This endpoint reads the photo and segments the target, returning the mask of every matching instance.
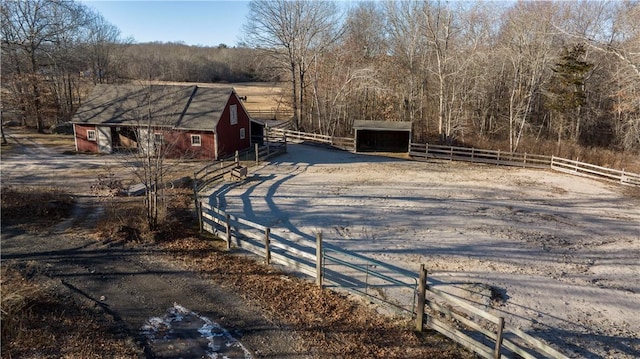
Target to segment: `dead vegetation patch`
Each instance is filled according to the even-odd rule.
[[[130,358],[139,356],[139,351],[132,342],[124,336],[112,317],[75,301],[73,297],[60,290],[60,284],[41,275],[35,263],[3,263],[1,270],[1,324],[2,358],[88,358],[93,357]]]
[[[163,213],[160,225],[154,231],[147,226],[144,197],[126,197],[104,198],[105,214],[97,223],[97,237],[102,240],[121,242],[146,243],[158,242],[196,235],[197,231],[197,223],[194,216],[193,211],[190,207],[192,199],[192,191],[187,189],[176,188],[172,189],[165,189],[165,197],[166,207],[160,211]]]
[[[58,188],[48,187],[19,187],[8,186],[2,187],[1,206],[1,217],[3,226],[10,225],[17,225],[32,231],[36,231],[40,228],[48,226],[57,223],[71,214],[75,202],[72,196],[67,192]]]

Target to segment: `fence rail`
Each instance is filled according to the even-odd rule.
[[[349,151],[355,151],[355,145],[354,138],[346,137],[337,137],[319,134],[309,133],[279,128],[269,128],[268,132],[278,136],[283,136],[293,141],[305,142],[306,141],[315,143],[324,144],[341,149]]]
[[[409,154],[412,158],[419,159],[429,158],[455,160],[500,165],[533,168],[549,168],[571,174],[597,179],[611,181],[630,186],[640,186],[640,174],[607,168],[590,164],[558,157],[514,152],[509,152],[450,146],[411,143]]]
[[[202,229],[213,234],[226,241],[228,248],[234,245],[265,259],[266,264],[279,264],[316,279],[320,286],[330,283],[383,304],[410,314],[421,321],[420,328],[424,326],[437,331],[484,358],[511,358],[517,355],[526,359],[542,358],[567,359],[565,355],[545,343],[518,329],[505,325],[505,319],[485,311],[462,299],[427,285],[426,271],[417,277],[424,278],[424,286],[417,282],[416,277],[394,270],[392,266],[364,256],[332,247],[323,248],[322,235],[316,235],[316,243],[307,240],[297,241],[286,239],[277,229],[268,227],[226,212],[208,203],[200,201],[199,208]],[[391,288],[402,290],[412,298],[411,303],[397,303],[380,291]],[[419,288],[423,289],[422,302]]]
[[[550,167],[555,170],[572,174],[576,174],[581,176],[598,179],[603,179],[611,181],[619,182],[626,185],[640,186],[640,174],[622,171],[571,160],[552,156]]]
[[[428,287],[425,282],[425,286],[418,286],[425,291],[423,297],[418,292],[418,298],[424,298],[424,303],[419,299],[418,310],[425,309],[428,314],[423,322],[419,323],[420,330],[423,326],[435,330],[484,358],[493,359],[520,357],[526,359],[546,358],[557,359],[569,359],[565,355],[538,339],[515,327],[508,325],[503,318],[490,313],[448,293]],[[426,270],[424,266],[420,269],[425,273],[419,277],[426,279]],[[417,318],[421,320],[424,316],[418,314]]]
[[[640,186],[640,174],[598,166],[582,162],[551,156],[524,153],[450,146],[426,144],[410,143],[409,148],[409,156],[418,160],[430,158],[463,161],[529,168],[551,169],[575,175],[615,182],[625,185],[634,186]],[[324,144],[341,149],[354,152],[356,148],[355,138],[346,137],[336,137],[290,130],[281,127],[279,128],[269,128],[268,133],[295,141],[305,141]]]
[[[228,249],[233,244],[266,259],[266,263],[275,263],[290,267],[297,271],[312,277],[316,277],[316,266],[317,258],[313,247],[288,240],[270,228],[227,213],[201,201],[200,206],[202,212],[203,230],[213,234],[226,241]]]
[[[253,160],[257,163],[268,159],[279,154],[286,153],[287,150],[286,137],[275,137],[265,136],[262,140],[262,145],[256,144],[254,149],[249,149],[242,151],[236,151],[234,156],[217,161],[205,166],[194,173],[194,194],[195,196],[205,188],[213,183],[220,181],[228,174],[241,167],[240,162],[242,160],[246,161]]]
[[[356,294],[365,296],[374,301],[384,305],[402,314],[415,314],[417,289],[417,279],[390,266],[385,263],[357,254],[348,252],[334,247],[328,248],[324,247],[322,254],[322,265],[323,277],[340,287]],[[404,300],[397,299],[404,298]]]
[[[293,116],[293,112],[290,110],[248,110],[250,117],[261,120],[290,120]]]

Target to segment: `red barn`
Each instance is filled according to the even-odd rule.
[[[94,89],[86,101],[77,111],[72,119],[74,128],[76,151],[81,152],[108,153],[121,150],[134,150],[138,151],[161,150],[166,157],[177,158],[182,157],[206,159],[218,159],[231,155],[236,151],[250,147],[251,129],[249,116],[238,96],[233,88],[214,88],[179,85],[114,85],[98,84]]]

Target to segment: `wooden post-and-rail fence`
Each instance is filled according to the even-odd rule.
[[[538,155],[526,153],[509,152],[450,146],[411,143],[409,154],[413,159],[424,159],[429,158],[473,162],[509,166],[550,169],[580,176],[616,182],[623,185],[640,186],[640,174],[598,166],[582,162],[562,158],[554,156]]]
[[[313,254],[314,248],[287,240],[279,233],[271,228],[225,212],[207,203],[201,201],[199,205],[201,209],[201,227],[205,231],[215,235],[225,241],[228,249],[235,245],[254,254],[264,258],[267,264],[279,264],[292,268],[296,271],[315,278],[318,286],[322,287],[322,232],[316,233],[316,248]]]
[[[422,263],[418,281],[413,287],[418,299],[411,313],[415,315],[416,323],[416,330],[421,331],[425,328],[435,330],[484,358],[510,358],[516,354],[525,359],[543,358],[567,359],[567,357],[547,344],[516,328],[506,326],[504,318],[485,311],[459,298],[429,286],[426,265]],[[293,241],[286,239],[278,229],[265,226],[226,212],[202,201],[198,206],[200,210],[201,228],[226,241],[228,248],[235,246],[246,250],[264,259],[267,264],[279,264],[315,279],[315,283],[320,287],[333,280],[326,276],[328,263],[336,254],[327,255],[323,244],[322,231],[315,233],[315,249],[312,241]],[[385,275],[368,270],[366,275],[384,277]],[[402,286],[406,285],[392,278],[387,278],[390,282]],[[330,253],[337,253],[338,249],[332,248]],[[358,255],[361,259],[366,257]]]
[[[640,174],[622,170],[618,170],[554,156],[539,155],[527,153],[511,152],[496,150],[487,150],[472,148],[427,144],[409,143],[409,157],[417,160],[430,158],[493,164],[498,165],[549,169],[596,179],[610,181],[632,186],[640,186]],[[355,152],[356,146],[355,139],[348,137],[339,137],[295,131],[282,128],[269,128],[266,132],[295,141],[305,142],[305,141],[323,144],[348,151]]]
[[[489,359],[512,358],[516,356],[526,359],[546,358],[557,359],[568,359],[568,357],[536,338],[515,327],[506,326],[504,317],[500,317],[478,308],[457,297],[428,286],[426,265],[422,264],[420,270],[418,288],[418,298],[416,312],[416,330],[422,332],[425,327],[436,331],[467,348],[482,357]]]

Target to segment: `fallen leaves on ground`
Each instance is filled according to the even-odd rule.
[[[221,285],[231,287],[247,300],[263,309],[268,317],[282,325],[291,328],[301,335],[311,354],[320,358],[471,358],[470,354],[451,342],[433,333],[418,334],[413,331],[413,322],[406,318],[393,318],[380,314],[373,308],[344,294],[325,289],[321,289],[309,281],[282,273],[274,268],[261,263],[257,259],[236,251],[224,252],[222,242],[190,237],[163,243],[164,249],[191,269],[209,277]]]

